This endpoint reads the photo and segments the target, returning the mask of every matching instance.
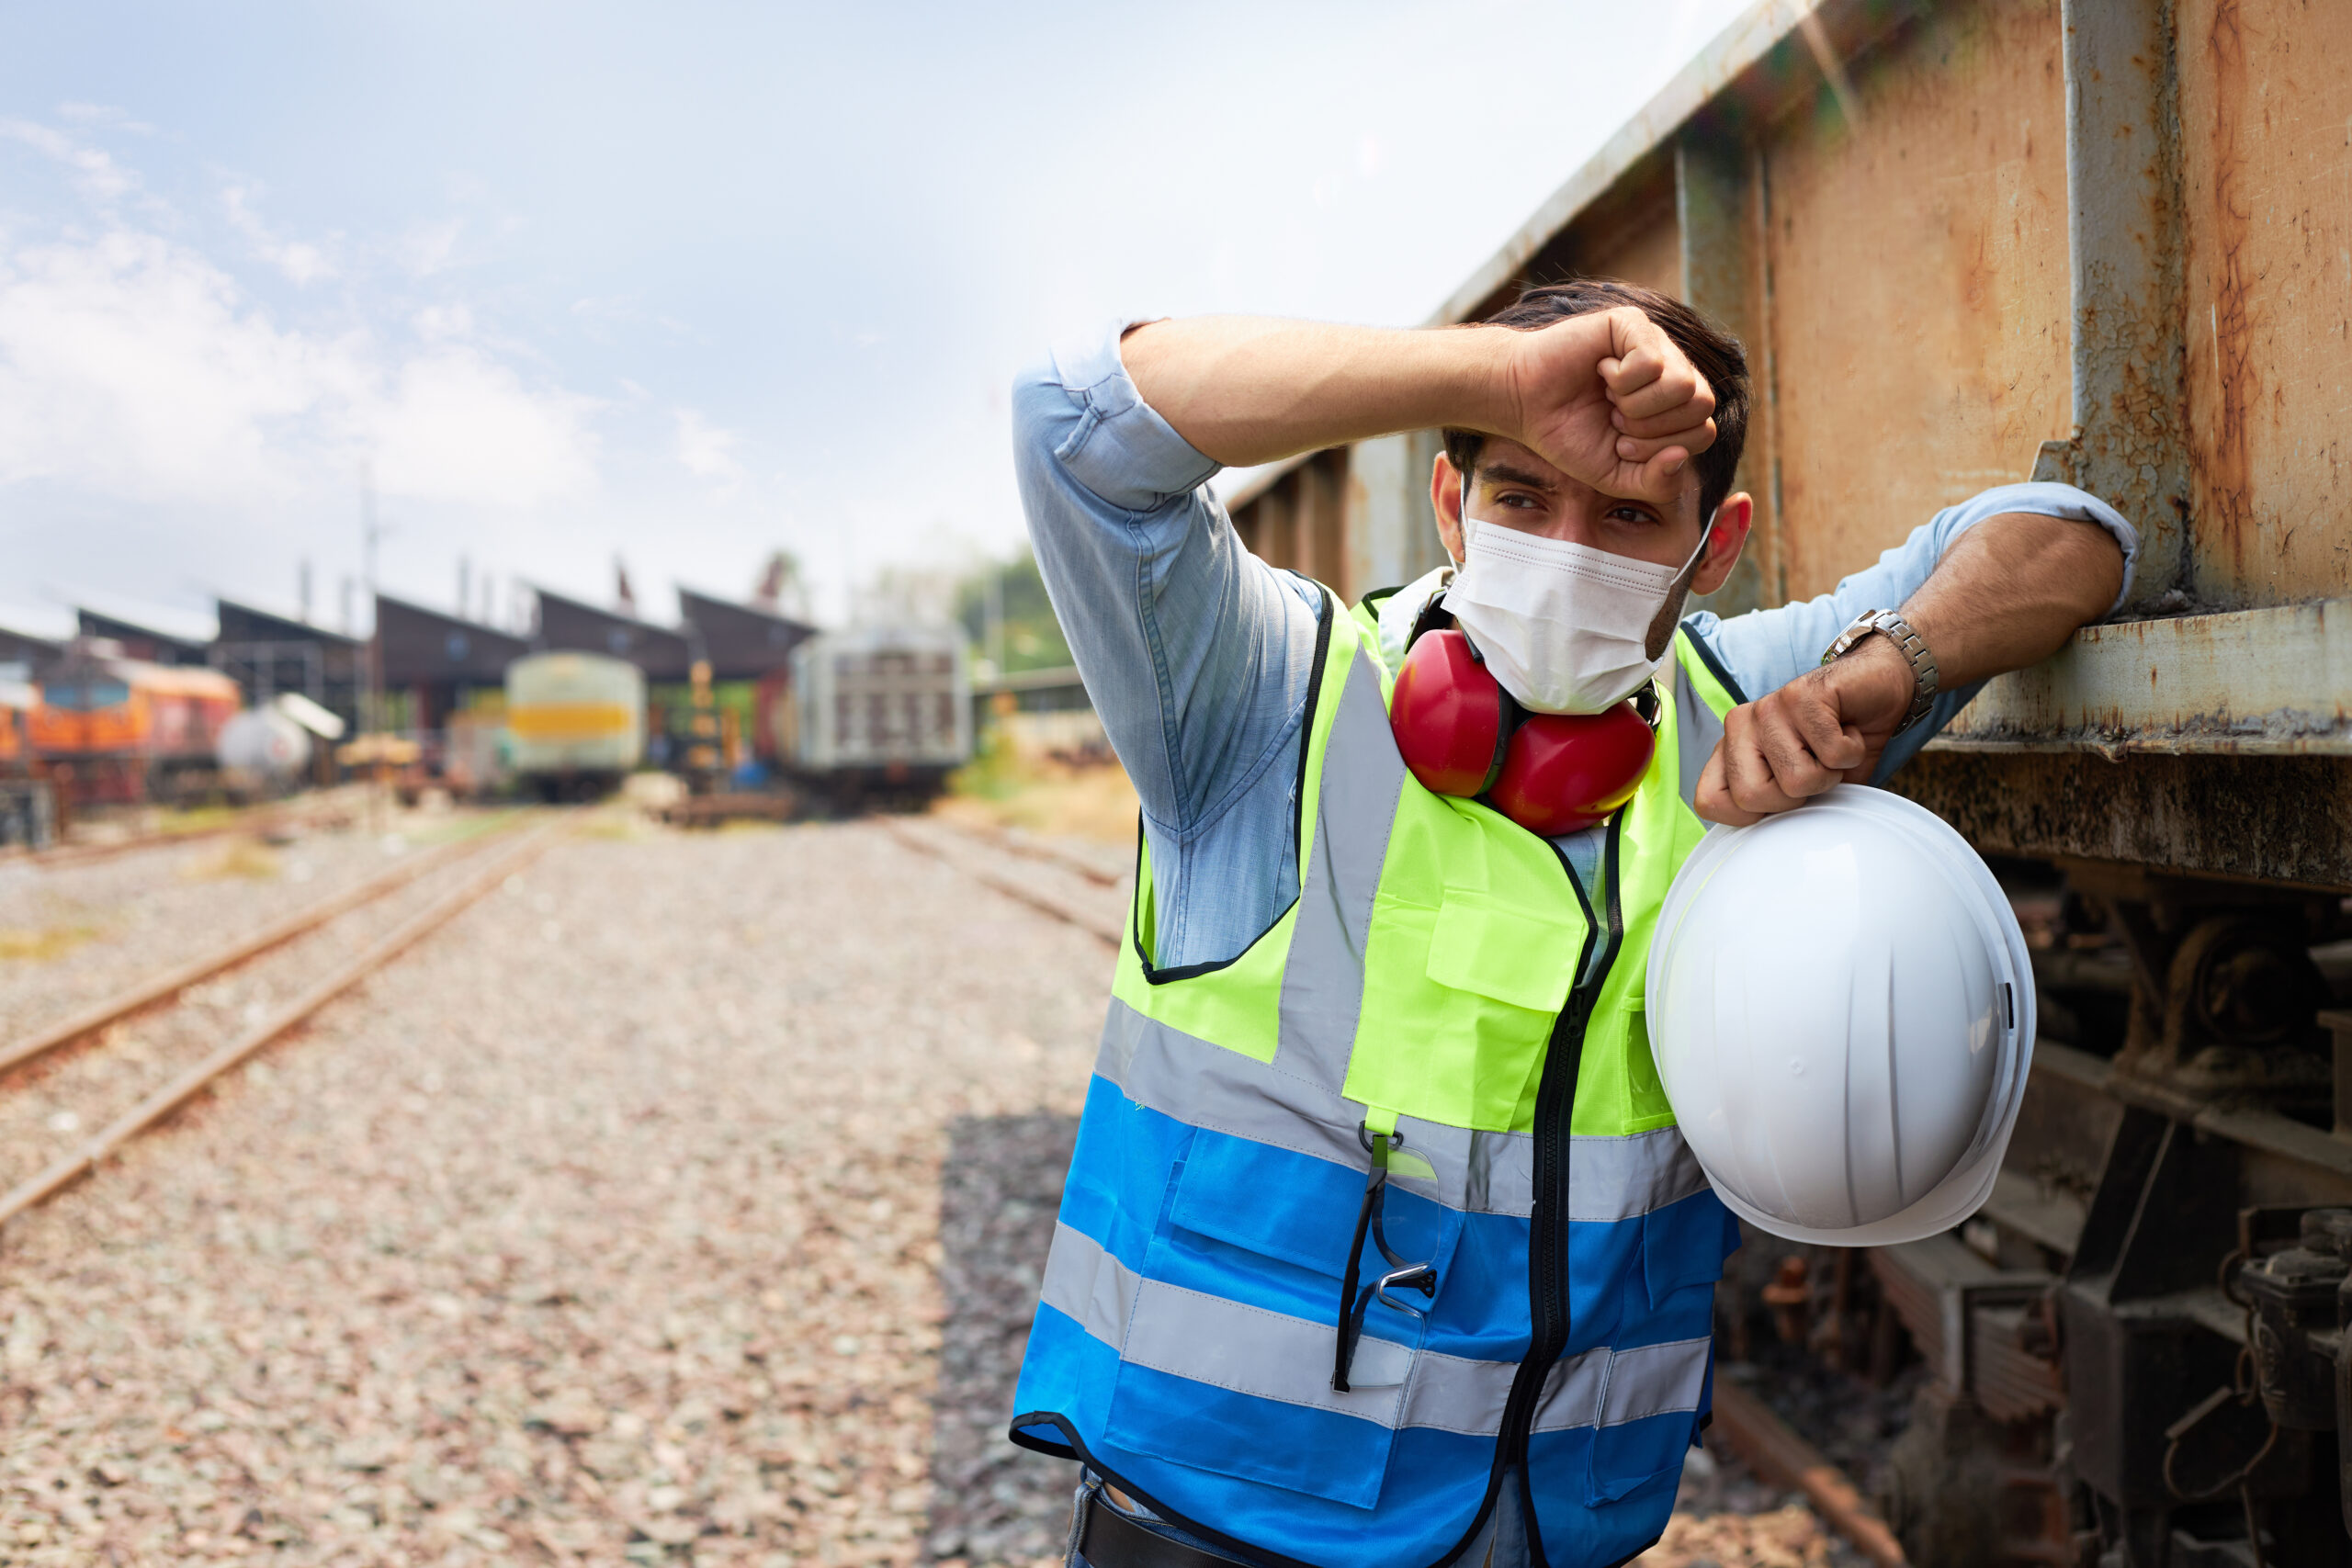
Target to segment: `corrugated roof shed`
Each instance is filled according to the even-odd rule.
[[[79,606],[76,611],[78,636],[107,638],[119,642],[126,657],[165,665],[205,665],[209,640],[192,638],[141,623]]]
[[[543,589],[535,589],[540,612],[537,646],[551,650],[595,652],[627,660],[638,665],[650,680],[663,681],[687,680],[694,655],[686,634],[630,617]]]
[[[700,635],[716,680],[753,680],[784,667],[793,648],[815,632],[814,626],[769,611],[698,593],[682,587],[678,591],[683,620],[694,626]]]
[[[383,679],[387,690],[422,683],[455,682],[469,685],[494,685],[503,682],[507,665],[531,651],[528,640],[517,635],[380,593],[376,596],[375,625],[382,646]]]

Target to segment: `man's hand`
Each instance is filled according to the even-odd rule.
[[[1873,634],[1839,660],[1807,673],[1758,701],[1736,707],[1726,716],[1724,736],[1703,767],[1694,807],[1703,819],[1736,826],[1747,826],[1770,814],[1785,811],[1842,782],[1866,782],[1912,703],[1913,677],[1908,660],[1883,634]]]
[[[1565,472],[1607,495],[1669,503],[1686,486],[1683,468],[1714,441],[1714,392],[1667,333],[1640,309],[1622,307],[1565,320],[1538,330],[1514,333],[1509,370],[1517,429],[1504,432]]]

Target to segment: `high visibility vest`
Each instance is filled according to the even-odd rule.
[[[1155,969],[1149,855],[1143,862],[1014,1406],[1013,1440],[1086,1463],[1168,1518],[1258,1562],[1398,1568],[1444,1562],[1481,1537],[1506,1479],[1524,1487],[1537,1561],[1592,1568],[1636,1554],[1662,1533],[1684,1457],[1708,1409],[1713,1287],[1739,1236],[1674,1125],[1643,1027],[1646,951],[1671,877],[1704,831],[1690,802],[1736,690],[1686,628],[1676,636],[1672,682],[1657,682],[1657,750],[1632,802],[1610,822],[1601,888],[1589,904],[1555,846],[1476,801],[1430,793],[1406,771],[1386,716],[1393,684],[1369,604],[1349,615],[1329,600],[1310,681],[1296,815],[1299,897],[1249,948],[1227,962]]]

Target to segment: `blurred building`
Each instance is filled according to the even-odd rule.
[[[715,705],[723,713],[733,712],[736,733],[753,757],[772,761],[777,755],[779,708],[789,682],[790,652],[816,631],[812,626],[766,608],[723,600],[679,588],[681,614],[711,666]]]
[[[376,637],[382,663],[381,679],[393,727],[416,733],[446,730],[453,715],[502,705],[506,666],[532,650],[529,640],[514,633],[379,592],[375,600]]]
[[[637,663],[650,682],[685,682],[695,655],[687,631],[661,626],[542,589],[535,589],[538,610],[538,625],[532,645],[544,650],[595,652]]]
[[[355,731],[360,727],[360,703],[366,688],[366,642],[302,620],[222,598],[217,601],[218,635],[207,651],[206,661],[237,682],[249,705],[261,705],[282,692],[296,692],[333,712]]]
[[[27,680],[35,677],[62,653],[61,641],[0,626],[0,666],[20,667]]]
[[[207,664],[212,636],[199,634],[192,627],[170,629],[77,605],[75,613],[78,637],[111,639],[119,645],[124,657],[153,663],[176,666],[201,666]]]

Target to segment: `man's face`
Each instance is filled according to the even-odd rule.
[[[1690,558],[1701,537],[1700,484],[1695,467],[1685,468],[1686,483],[1670,506],[1608,496],[1569,477],[1517,442],[1489,436],[1481,446],[1470,489],[1469,513],[1479,524],[1509,527],[1662,566],[1679,568]],[[1698,594],[1713,592],[1729,573],[1748,528],[1751,499],[1743,491],[1727,498],[1718,509],[1716,528],[1691,586]],[[1431,497],[1443,543],[1454,561],[1464,558],[1459,472],[1442,454],[1436,460]]]

